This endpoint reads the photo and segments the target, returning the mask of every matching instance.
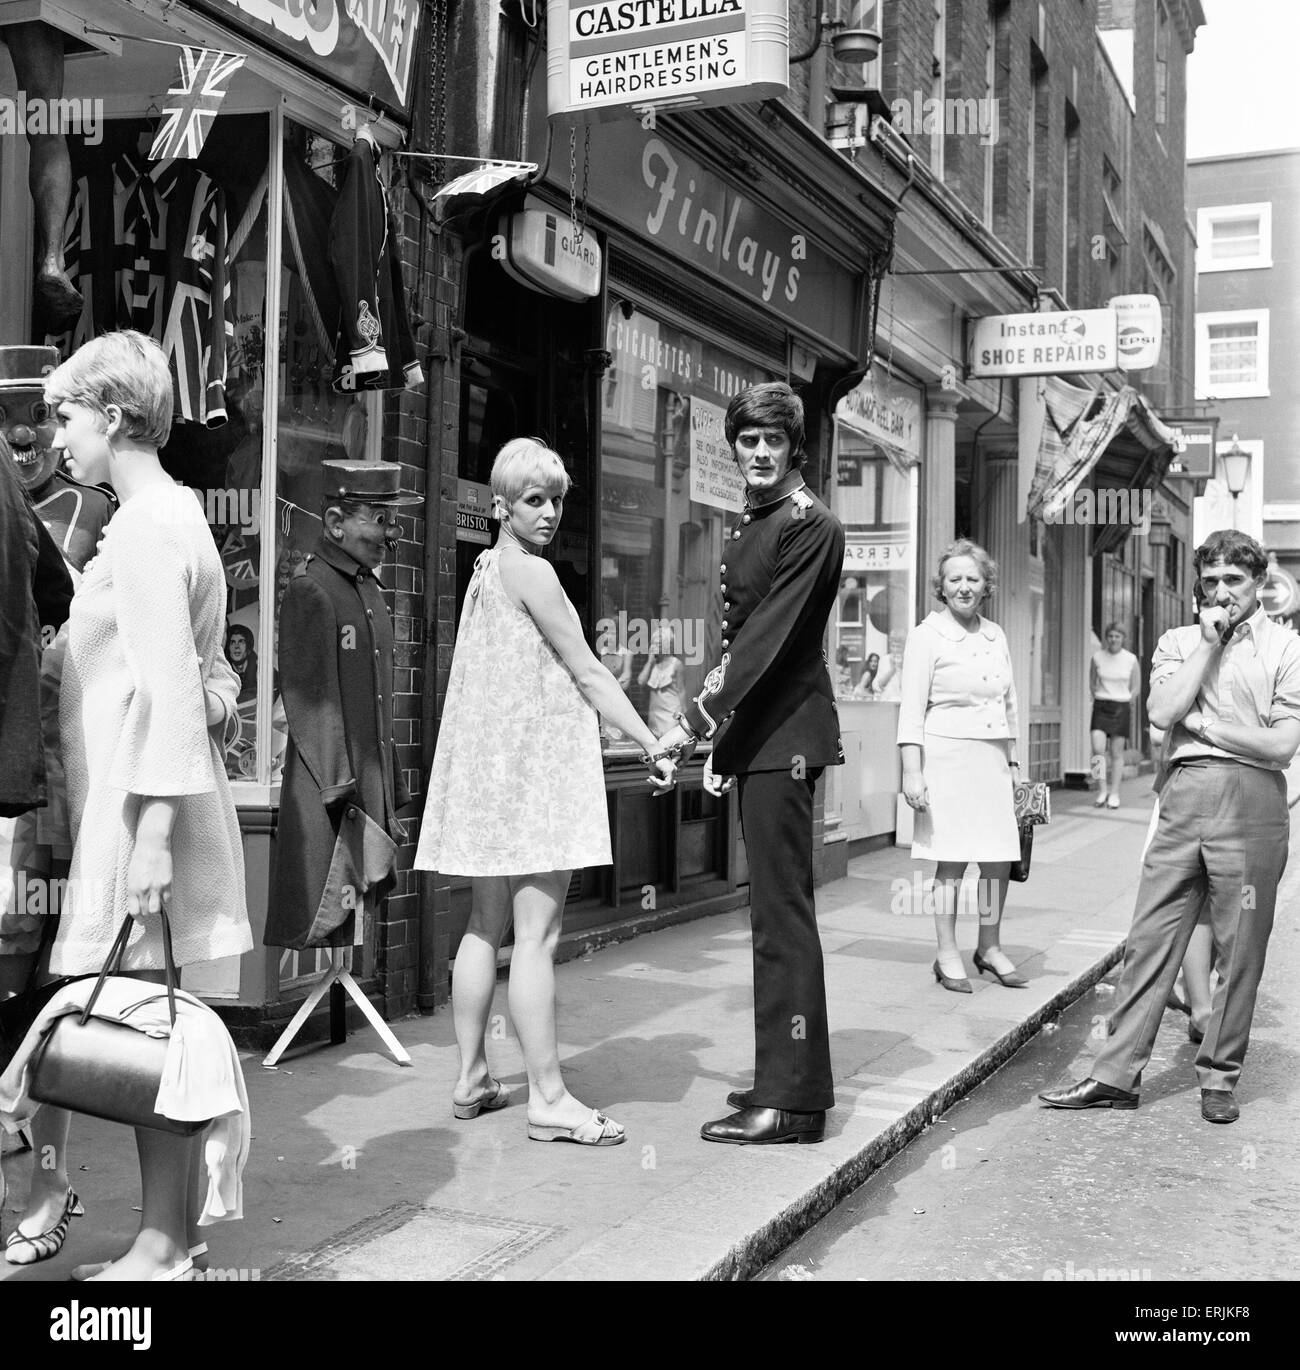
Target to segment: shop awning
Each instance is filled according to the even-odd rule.
[[[1164,424],[1141,394],[1131,385],[1099,389],[1071,384],[1059,377],[1043,377],[1045,412],[1026,508],[1027,515],[1052,520],[1060,518],[1077,489],[1107,452],[1121,463],[1127,487],[1148,489],[1159,483],[1173,454],[1174,431]]]
[[[493,163],[477,167],[458,176],[439,187],[432,198],[436,216],[440,222],[465,209],[474,207],[516,184],[523,184],[537,171],[536,165],[531,163]]]

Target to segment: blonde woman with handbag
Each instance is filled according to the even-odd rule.
[[[234,714],[240,682],[223,657],[226,587],[222,564],[199,501],[164,471],[157,452],[170,435],[174,400],[167,359],[156,343],[136,331],[103,335],[86,344],[46,379],[46,397],[58,423],[52,446],[64,453],[72,477],[86,484],[110,484],[121,502],[73,600],[60,702],[60,723],[73,849],[67,896],[49,964],[55,977],[99,973],[126,916],[138,923],[120,973],[158,982],[165,972],[159,912],[164,903],[170,913],[177,966],[240,954],[253,946],[245,904],[241,838],[216,730]],[[198,1227],[199,1140],[138,1127],[143,1203],[140,1232],[122,1258],[79,1273],[100,1280],[179,1278],[189,1271],[201,1242]],[[53,1155],[53,1167],[36,1166],[27,1211],[6,1241],[6,1260],[26,1265],[56,1256],[82,1204],[68,1182],[67,1113],[46,1108],[33,1120],[37,1153]]]

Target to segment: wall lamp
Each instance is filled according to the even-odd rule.
[[[824,46],[825,38],[830,34],[832,53],[835,59],[847,63],[865,63],[873,61],[879,53],[881,40],[877,17],[875,0],[853,0],[848,20],[822,13],[818,18],[816,35],[813,43],[804,53],[791,55],[788,60],[792,66],[809,60]]]

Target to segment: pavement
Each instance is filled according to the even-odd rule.
[[[726,1114],[725,1094],[752,1082],[751,954],[745,909],[665,928],[561,964],[556,971],[561,1056],[570,1090],[626,1126],[627,1144],[601,1149],[531,1142],[525,1133],[525,1077],[499,982],[488,1048],[493,1072],[514,1091],[510,1106],[468,1122],[454,1120],[449,1101],[458,1063],[450,1012],[392,1023],[413,1067],[399,1068],[367,1027],[341,1045],[296,1047],[269,1071],[256,1053],[242,1053],[255,1135],[244,1179],[245,1218],[208,1229],[215,1280],[709,1280],[749,1278],[1108,972],[1122,955],[1152,803],[1149,776],[1127,781],[1120,810],[1095,810],[1092,793],[1055,791],[1051,825],[1037,830],[1030,880],[1010,888],[1001,945],[1029,980],[1028,989],[1008,990],[989,977],[973,977],[971,996],[946,992],[933,979],[934,929],[906,850],[887,848],[851,860],[847,876],[816,891],[826,970],[837,1103],[821,1145],[740,1148],[701,1141],[699,1125]],[[116,1125],[78,1117],[73,1125],[72,1176],[87,1208],[58,1257],[33,1267],[0,1266],[0,1280],[60,1280],[79,1262],[107,1258],[126,1246],[138,1222],[139,1188],[132,1139]],[[6,1234],[22,1209],[32,1158],[7,1152]],[[976,932],[973,899],[957,924],[968,970]]]

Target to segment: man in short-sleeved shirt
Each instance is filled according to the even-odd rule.
[[[1203,606],[1198,624],[1173,629],[1162,636],[1153,659],[1148,712],[1154,726],[1172,729],[1156,830],[1147,850],[1113,1018],[1114,1030],[1086,1081],[1039,1096],[1054,1108],[1137,1107],[1140,1079],[1153,1047],[1162,1011],[1207,893],[1219,981],[1212,1014],[1196,1058],[1204,1119],[1218,1123],[1234,1122],[1240,1113],[1233,1093],[1240,1075],[1289,842],[1289,817],[1283,772],[1300,744],[1300,638],[1269,620],[1257,598],[1267,573],[1267,556],[1255,540],[1232,529],[1213,533],[1194,555]]]

